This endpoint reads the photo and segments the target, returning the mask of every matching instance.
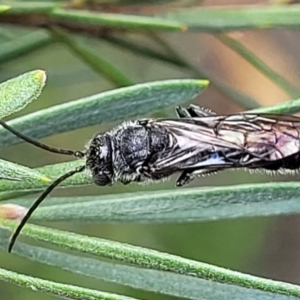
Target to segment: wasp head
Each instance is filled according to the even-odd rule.
[[[112,154],[111,138],[108,135],[99,133],[91,140],[86,153],[86,167],[91,171],[95,184],[102,186],[108,185],[112,183],[113,179]]]

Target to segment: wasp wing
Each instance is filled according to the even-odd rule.
[[[300,120],[298,117],[292,116],[269,114],[240,114],[238,115],[232,115],[227,117],[216,125],[217,131],[220,137],[224,137],[232,132],[241,132],[244,136],[244,148],[250,155],[270,162],[280,160],[300,152]]]
[[[164,128],[173,138],[173,143],[169,150],[161,154],[150,166],[153,171],[163,170],[174,167],[181,169],[199,167],[203,167],[213,165],[232,165],[231,163],[225,162],[221,156],[219,157],[216,153],[230,149],[233,151],[242,151],[243,149],[237,144],[219,138],[213,128],[205,125],[195,124],[195,119],[163,119],[159,120],[155,120],[149,122],[149,126],[156,126]]]
[[[237,114],[226,116],[210,116],[198,118],[178,119],[168,119],[152,120],[152,126],[161,126],[171,134],[174,138],[174,144],[172,150],[157,159],[152,165],[153,170],[160,170],[176,166],[180,169],[191,168],[196,169],[222,167],[222,168],[241,167],[256,167],[263,166],[269,163],[280,160],[300,152],[300,140],[299,135],[300,123],[300,119],[296,117],[279,115],[265,114]]]

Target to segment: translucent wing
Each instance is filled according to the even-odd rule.
[[[245,114],[227,116],[223,121],[218,123],[215,127],[219,137],[228,139],[229,135],[234,140],[234,132],[239,133],[244,136],[239,142],[243,142],[243,146],[247,153],[251,155],[270,162],[280,160],[300,152],[300,120],[298,117],[290,116],[266,114],[265,115]]]
[[[174,146],[171,151],[158,158],[152,165],[153,169],[158,170],[177,166],[178,169],[191,168],[196,169],[222,167],[222,168],[237,167],[259,167],[285,158],[294,155],[300,151],[300,119],[292,116],[245,114],[237,114],[226,116],[211,116],[195,118],[169,119],[152,120],[152,126],[161,126],[167,130],[174,138]]]
[[[240,145],[220,139],[219,138],[213,128],[209,128],[208,126],[195,124],[195,119],[164,119],[162,120],[156,120],[149,122],[149,126],[156,126],[163,127],[173,138],[173,144],[170,151],[166,151],[151,164],[152,171],[164,170],[173,167],[180,169],[183,169],[193,167],[200,167],[223,164],[230,165],[221,158],[216,153],[230,149],[233,151],[243,151]]]

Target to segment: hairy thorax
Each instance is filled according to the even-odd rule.
[[[142,170],[143,167],[148,165],[151,161],[156,159],[158,155],[168,148],[170,138],[162,128],[148,128],[137,121],[135,122],[125,122],[120,126],[110,132],[112,140],[112,158],[115,179],[125,183],[132,181],[143,182],[153,178],[146,177]]]

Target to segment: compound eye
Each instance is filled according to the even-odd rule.
[[[103,186],[111,184],[111,179],[103,173],[99,174],[98,174],[94,176],[94,181],[96,185]]]

